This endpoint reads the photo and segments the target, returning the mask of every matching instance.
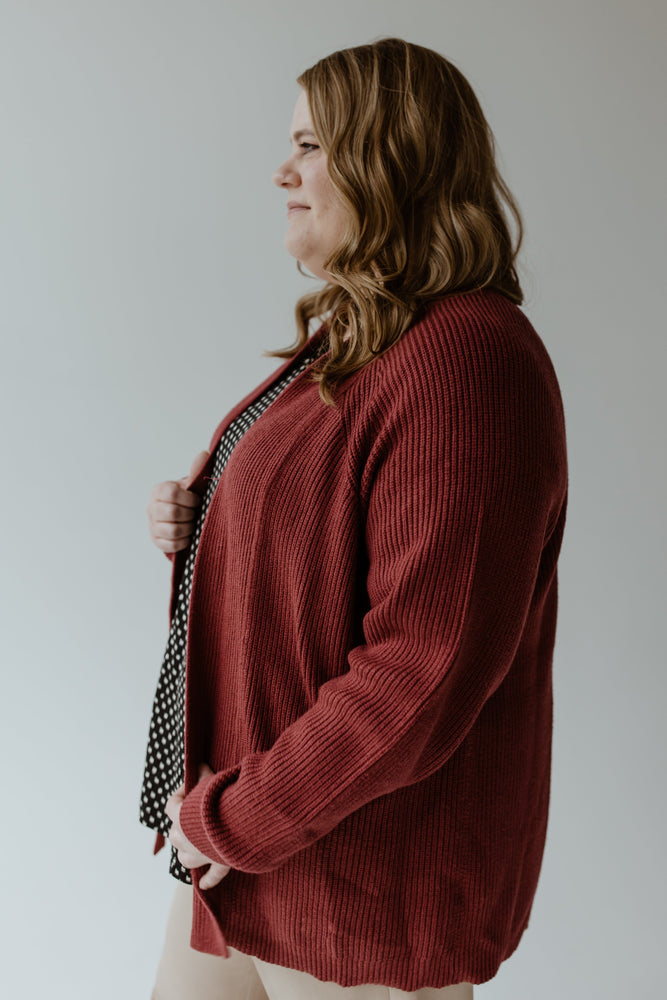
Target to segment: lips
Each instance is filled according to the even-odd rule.
[[[287,209],[288,215],[291,211],[298,210],[306,210],[310,207],[303,204],[294,202],[287,202]]]

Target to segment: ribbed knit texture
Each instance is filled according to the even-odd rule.
[[[195,518],[173,610],[170,631],[153,704],[141,793],[139,815],[142,823],[166,836],[171,828],[171,821],[165,811],[166,801],[183,782],[184,758],[184,705],[186,670],[186,642],[188,627],[188,616],[194,565],[205,517],[220,476],[233,449],[246,431],[292,379],[296,377],[316,358],[318,351],[314,350],[303,357],[297,366],[292,366],[258,398],[243,410],[226,429],[215,448],[212,471]],[[190,870],[179,862],[177,849],[172,845],[169,870],[174,877],[188,884],[192,882]]]
[[[189,618],[185,729],[185,798],[180,817],[185,835],[205,854],[233,867],[217,888],[202,891],[195,869],[192,947],[224,956],[227,946],[346,986],[373,982],[405,990],[488,981],[514,950],[527,926],[543,857],[549,802],[552,724],[552,664],[557,612],[557,561],[564,529],[568,486],[564,414],[557,379],[546,348],[521,309],[496,292],[482,291],[440,299],[383,355],[339,386],[337,409],[327,408],[303,374],[294,380],[244,434],[228,460],[208,510],[195,563]],[[327,332],[322,326],[307,344],[228,414],[212,437],[211,452],[230,421]],[[217,772],[197,785],[200,760]],[[171,600],[183,564],[175,558]],[[208,465],[192,488],[202,489]]]

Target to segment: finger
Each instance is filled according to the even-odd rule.
[[[190,845],[177,850],[177,855],[178,859],[183,866],[190,869],[198,868],[210,863],[210,859],[207,858]]]
[[[168,839],[172,846],[176,849],[178,858],[185,867],[192,868],[200,867],[211,864],[211,859],[198,850],[186,837],[180,828],[172,827],[168,835]]]
[[[166,553],[173,553],[188,549],[190,535],[187,538],[170,541],[171,540],[158,539],[152,538],[155,545],[162,551]]]
[[[216,863],[212,863],[207,871],[199,878],[199,887],[203,889],[208,889],[213,887],[219,883],[230,872],[230,867]]]
[[[150,501],[154,502],[159,500],[183,506],[192,507],[196,506],[201,502],[201,498],[195,493],[185,488],[177,481],[166,481],[153,487],[150,496]]]
[[[179,522],[153,521],[150,526],[150,531],[154,539],[160,538],[169,541],[179,540],[183,538],[188,538],[192,535],[194,528],[192,522]]]
[[[173,825],[168,834],[169,843],[176,849],[180,862],[189,868],[200,867],[211,863],[211,859],[199,851],[187,838],[181,829],[177,825]]]
[[[167,838],[173,847],[180,852],[185,852],[190,850],[192,845],[187,840],[177,824],[173,823],[168,833]]]
[[[165,804],[165,813],[175,826],[180,827],[179,818],[180,810],[183,800],[183,796],[174,794],[168,798]]]
[[[197,515],[197,508],[198,504],[194,505],[177,504],[166,500],[157,499],[150,502],[147,507],[147,511],[152,521],[157,522],[193,522]],[[187,494],[194,496],[196,494]]]
[[[200,763],[198,773],[198,778],[199,780],[215,773],[210,767],[207,763]]]
[[[191,465],[189,479],[187,483],[188,486],[193,483],[203,468],[209,456],[209,452],[206,450],[201,452],[196,456]]]

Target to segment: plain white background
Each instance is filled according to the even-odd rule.
[[[560,618],[554,665],[555,715],[550,823],[542,872],[530,924],[516,953],[475,994],[488,1000],[657,997],[663,981],[665,922],[664,798],[665,442],[665,5],[657,0],[463,0],[228,3],[210,0],[4,0],[0,5],[0,263],[2,350],[2,880],[2,990],[13,998],[148,998],[172,890],[166,851],[152,857],[153,834],[138,824],[138,798],[150,709],[167,633],[168,562],[148,540],[145,507],[153,483],[182,475],[225,413],[279,364],[260,353],[292,340],[294,301],[319,281],[301,276],[283,246],[286,195],[271,184],[271,172],[285,158],[299,72],[333,50],[393,34],[436,49],[459,65],[474,86],[497,138],[502,167],[525,215],[527,234],[522,266],[527,312],[552,354],[566,407],[570,463],[569,517],[560,566]]]

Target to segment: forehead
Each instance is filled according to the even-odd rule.
[[[312,123],[306,91],[301,88],[295,105],[292,120],[292,132],[299,129],[312,128]]]

